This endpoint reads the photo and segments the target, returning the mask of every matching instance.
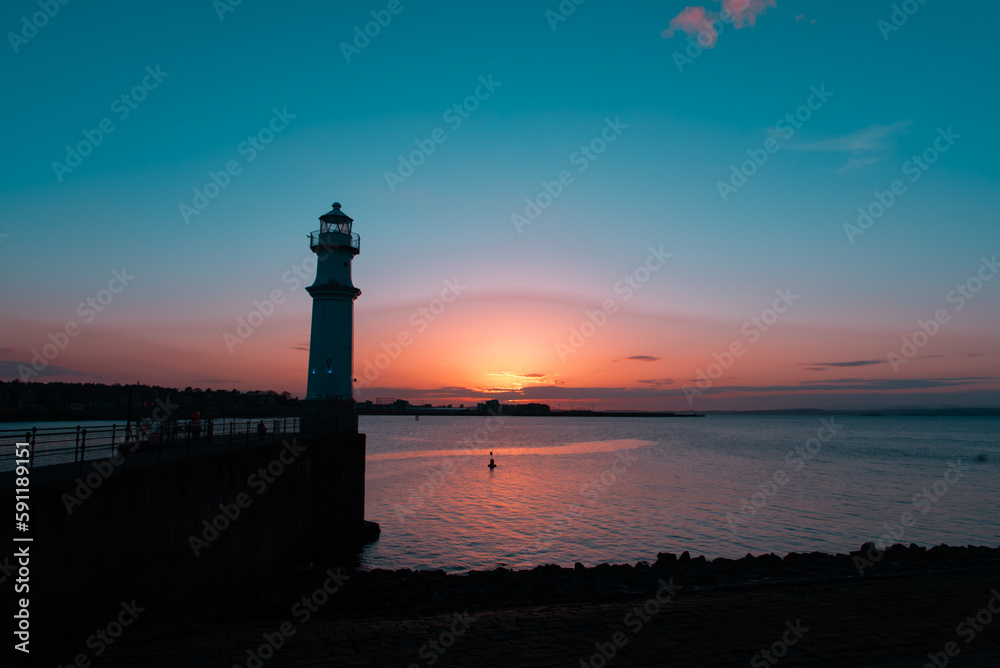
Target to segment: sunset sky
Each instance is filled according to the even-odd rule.
[[[16,0],[3,4],[4,159],[0,170],[0,379],[55,380],[305,392],[313,274],[307,237],[334,200],[354,219],[362,250],[355,260],[355,371],[359,400],[389,397],[453,405],[491,398],[588,407],[680,410],[1000,405],[1000,225],[1000,134],[997,129],[1000,5],[983,2],[904,1],[911,14],[882,1],[730,0],[635,2],[301,2],[68,3],[48,18],[34,1]],[[240,344],[226,338],[259,307],[266,317]]]

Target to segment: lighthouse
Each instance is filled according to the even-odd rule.
[[[360,250],[360,236],[352,231],[353,219],[342,212],[340,203],[335,202],[329,212],[319,217],[320,228],[309,235],[310,249],[317,255],[317,270],[315,282],[306,288],[313,300],[308,371],[307,392],[303,409],[303,433],[318,435],[349,432],[357,433],[357,415],[352,392],[353,374],[353,302],[362,292],[352,284],[351,263]]]

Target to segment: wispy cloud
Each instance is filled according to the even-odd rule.
[[[708,11],[703,7],[687,7],[675,17],[671,21],[668,28],[661,33],[662,38],[669,38],[674,36],[678,30],[684,32],[690,36],[699,39],[699,44],[705,48],[714,48],[717,41],[717,32],[713,24],[715,17],[713,13]]]
[[[67,367],[50,364],[39,372],[40,376],[36,377],[28,378],[32,380],[40,379],[41,376],[67,376],[97,378],[97,375],[80,371]],[[29,369],[33,369],[31,362],[21,362],[14,360],[0,360],[0,378],[20,378],[20,372],[19,367],[22,365]]]
[[[813,18],[812,19],[808,18],[805,14],[799,14],[794,18],[798,22],[804,22],[814,24],[817,22],[817,19]]]
[[[723,9],[733,16],[734,28],[739,29],[745,25],[756,26],[756,17],[761,14],[765,13],[768,7],[776,7],[776,0],[723,0]]]
[[[875,164],[889,157],[894,153],[897,138],[904,133],[912,121],[908,120],[888,125],[874,125],[846,134],[816,142],[803,144],[790,144],[789,148],[797,150],[834,153],[844,153],[848,155],[847,162],[838,169],[837,173],[842,174],[852,170]]]
[[[632,361],[653,362],[658,361],[662,358],[648,355],[635,355],[624,358],[613,360],[615,362],[621,361],[623,360],[628,361]]]
[[[936,388],[942,388],[974,384],[995,379],[988,377],[958,377],[956,378],[872,379],[859,379],[851,378],[817,381],[802,381],[801,385],[790,388],[796,390],[807,390],[811,391],[822,390],[872,390],[876,391]],[[779,391],[775,387],[770,388],[756,388],[765,391]]]
[[[530,384],[547,383],[557,383],[559,382],[549,378],[548,374],[538,372],[524,373],[508,371],[501,372],[488,373],[485,375],[497,378],[495,387],[486,388],[482,388],[481,391],[492,393],[514,391],[520,391]]]
[[[648,398],[684,398],[684,390],[667,379],[640,380],[642,387],[565,387],[562,383],[531,386],[518,389],[497,387],[486,390],[461,387],[444,387],[432,389],[398,388],[371,388],[371,392],[386,396],[403,397],[414,402],[453,399],[471,399],[494,398],[513,401],[536,401],[549,402],[561,400],[632,400]],[[915,390],[966,388],[970,389],[996,379],[989,377],[954,377],[956,378],[870,379],[845,378],[811,381],[785,385],[743,386],[738,385],[718,386],[704,390],[704,395],[735,395],[799,394],[818,395],[824,392],[844,393],[849,391],[873,394]]]
[[[887,360],[877,359],[871,360],[863,360],[840,362],[822,362],[800,363],[803,366],[807,366],[809,370],[826,370],[830,368],[857,367],[881,364],[885,364]]]
[[[660,34],[664,38],[670,38],[680,31],[697,40],[702,48],[714,48],[719,37],[714,23],[721,20],[724,15],[731,18],[735,29],[756,25],[757,16],[766,12],[767,8],[776,6],[776,0],[722,0],[722,12],[713,11],[701,6],[688,6],[670,21],[669,27]]]

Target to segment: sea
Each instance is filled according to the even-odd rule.
[[[547,564],[652,563],[660,552],[734,558],[751,554],[823,551],[830,553],[853,551],[869,540],[880,546],[899,543],[1000,546],[1000,418],[949,417],[712,415],[694,418],[637,418],[492,416],[360,416],[360,428],[367,436],[365,518],[380,523],[382,536],[358,555],[361,567],[431,569],[458,572],[503,567],[521,569]],[[4,429],[28,429],[32,424],[3,424]],[[66,423],[36,423],[40,428],[62,426]]]
[[[545,564],[653,563],[659,552],[738,558],[750,553],[849,552],[872,540],[878,547],[899,543],[1000,546],[1000,420],[994,418],[854,416],[761,416],[713,415],[697,418],[659,418],[426,416],[361,416],[361,431],[367,434],[366,519],[380,523],[382,536],[360,554],[363,567],[437,569],[453,572],[504,567],[520,569]],[[491,453],[497,467],[488,468]]]

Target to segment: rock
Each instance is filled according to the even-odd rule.
[[[656,561],[654,563],[654,568],[663,569],[672,568],[677,565],[678,561],[677,556],[672,553],[658,553]]]

